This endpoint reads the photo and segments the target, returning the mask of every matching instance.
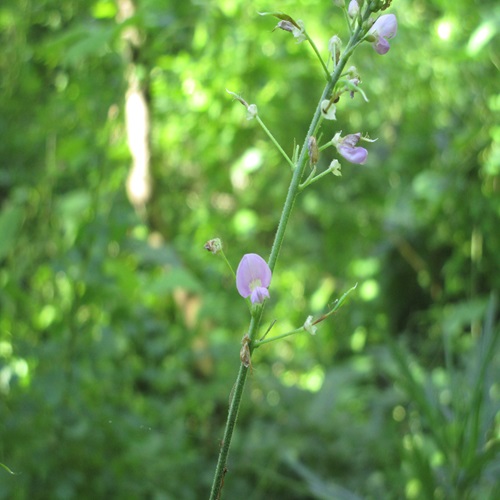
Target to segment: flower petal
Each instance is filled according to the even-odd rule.
[[[346,159],[350,162],[356,164],[364,164],[367,158],[368,152],[365,148],[361,147],[352,147],[345,145],[341,145],[338,149],[339,153]]]
[[[270,297],[269,292],[267,288],[261,287],[256,287],[251,293],[251,301],[253,304],[258,303],[262,303],[265,299]]]
[[[389,50],[390,49],[390,45],[388,41],[387,40],[383,38],[379,38],[377,41],[372,44],[372,46],[377,53],[381,55],[382,55],[386,54]]]
[[[387,14],[379,17],[374,25],[374,27],[377,25],[376,31],[378,32],[380,36],[384,38],[389,39],[393,38],[397,33],[397,17],[393,14]]]
[[[328,120],[336,120],[336,108],[334,104],[329,101],[331,100],[323,100],[321,104],[321,110],[323,117],[324,118]]]
[[[374,35],[375,40],[372,46],[376,52],[382,55],[386,54],[389,51],[390,47],[388,40],[394,37],[397,32],[397,17],[393,14],[387,14],[379,17],[370,29],[368,33]]]
[[[270,285],[272,273],[269,267],[264,259],[258,255],[252,253],[250,254],[245,254],[240,261],[236,274],[236,283],[237,289],[241,296],[245,298],[252,294],[251,284],[257,281],[260,281],[260,286],[266,288]]]
[[[361,136],[361,133],[357,132],[359,133],[353,134],[349,134],[343,138],[342,137],[341,144],[342,144],[348,147],[354,148],[359,141]]]

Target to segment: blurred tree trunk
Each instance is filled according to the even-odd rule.
[[[150,114],[143,86],[141,84],[137,62],[141,41],[140,33],[136,26],[130,26],[123,30],[122,35],[124,42],[124,57],[128,62],[126,74],[128,86],[125,98],[125,115],[128,144],[132,158],[132,162],[126,185],[129,200],[141,215],[145,215],[146,205],[150,198],[151,192],[150,157]],[[118,7],[117,22],[122,23],[131,18],[135,13],[135,6],[132,0],[117,0]]]

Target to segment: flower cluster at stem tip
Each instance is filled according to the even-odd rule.
[[[236,287],[240,295],[245,298],[250,298],[252,305],[261,304],[270,297],[268,289],[271,281],[272,273],[266,261],[256,253],[248,253],[243,256],[238,266],[236,274]],[[389,41],[397,34],[397,20],[395,14],[383,14],[375,20],[368,20],[362,40],[369,42],[378,54],[383,55],[389,51],[390,47]],[[360,140],[373,142],[359,132],[342,136],[340,131],[334,135],[330,142],[344,159],[354,164],[365,164],[369,152],[364,148],[357,145]],[[364,99],[369,101],[360,87],[361,79],[355,67],[351,66],[345,74],[344,87],[339,87],[330,99],[325,99],[320,103],[322,118],[328,120],[336,120],[336,106],[341,94],[347,91],[352,99],[355,93],[360,93]],[[304,23],[300,20],[296,21],[288,15],[279,12],[275,13],[260,13],[264,15],[273,15],[281,20],[274,29],[280,29],[292,33],[298,43],[307,39],[312,43],[305,30]],[[358,0],[350,0],[347,9],[347,14],[354,24],[357,20],[361,21],[363,3]],[[343,41],[336,35],[329,40],[329,51],[335,65],[339,59]],[[319,148],[315,137],[309,136],[307,143],[310,163],[313,168],[318,161]],[[256,104],[250,105],[234,93],[227,91],[247,107],[247,119],[255,118],[258,113]],[[384,10],[390,6],[391,0],[378,0],[370,4],[369,9],[373,12]],[[341,176],[341,168],[338,160],[333,160],[328,170],[336,176]],[[214,253],[218,253],[220,243],[216,240],[211,240],[211,244],[204,247]],[[313,334],[317,330],[309,317],[304,326],[306,330]],[[344,0],[336,0],[335,3],[340,7],[345,8]]]

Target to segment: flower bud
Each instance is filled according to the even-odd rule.
[[[274,29],[278,28],[289,32],[293,32],[293,30],[295,27],[293,23],[287,20],[281,20]]]
[[[292,31],[293,35],[298,43],[300,43],[305,40],[306,40],[305,30],[305,26],[302,20],[298,19],[297,22],[299,28],[294,28]]]
[[[353,19],[358,16],[360,8],[358,3],[357,0],[351,0],[348,7],[348,14],[351,19]]]
[[[213,254],[215,254],[219,253],[222,249],[222,243],[220,239],[219,238],[215,238],[207,241],[204,246],[205,249]]]
[[[340,38],[336,35],[335,35],[329,39],[328,48],[334,62],[336,64],[340,57],[340,51],[342,47],[342,42]]]
[[[311,335],[315,335],[317,331],[317,327],[313,324],[313,318],[312,316],[308,316],[303,326],[304,330],[311,334]]]
[[[256,105],[257,104],[249,104],[247,108],[247,120],[250,120],[254,118],[258,115],[258,109]]]
[[[305,33],[305,29],[303,21],[297,19],[297,22],[285,19],[278,22],[278,23],[274,29],[281,29],[286,31],[291,32],[296,39],[298,44],[306,39]]]
[[[341,171],[341,166],[338,160],[337,159],[333,159],[329,167],[329,169],[335,177],[336,176],[342,176]]]
[[[281,20],[273,30],[278,29],[278,28],[286,31],[291,32],[296,39],[298,44],[306,39],[304,23],[300,20],[295,21],[292,17],[282,12],[261,12],[260,15],[267,16],[271,15]]]

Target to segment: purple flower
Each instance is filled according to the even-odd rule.
[[[338,152],[351,163],[362,164],[366,161],[368,153],[366,149],[362,147],[355,147],[361,137],[361,133],[351,134],[341,138],[339,131],[332,140],[332,144],[336,147]]]
[[[387,14],[379,17],[375,22],[368,32],[374,39],[372,46],[377,53],[383,55],[389,51],[390,47],[388,40],[394,37],[397,32],[397,20],[395,14]]]
[[[250,296],[252,304],[261,303],[269,296],[268,288],[270,284],[272,274],[270,268],[263,258],[256,254],[250,253],[243,256],[238,266],[236,274],[236,283],[237,289],[241,296],[245,298]]]

